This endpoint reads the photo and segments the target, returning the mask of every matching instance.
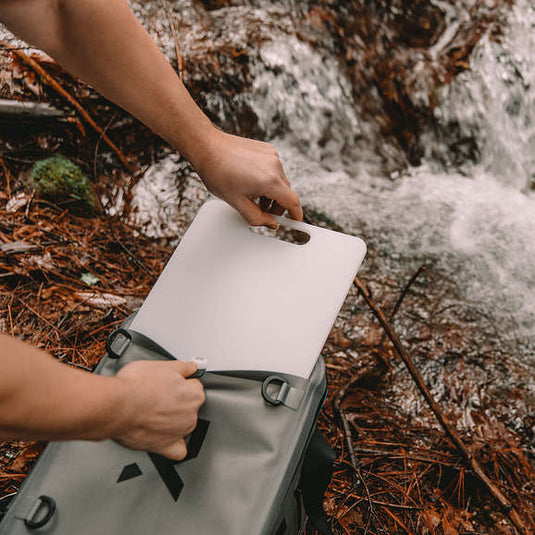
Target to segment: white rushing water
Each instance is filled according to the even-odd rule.
[[[210,13],[219,37],[237,47],[248,47],[247,24],[265,28],[268,36],[251,65],[252,84],[249,91],[234,98],[246,100],[257,116],[261,128],[279,150],[288,175],[305,204],[323,212],[349,232],[362,236],[381,257],[386,271],[406,273],[407,268],[430,260],[458,283],[467,301],[490,314],[505,339],[519,339],[528,362],[535,362],[535,7],[532,0],[518,0],[507,12],[500,41],[484,35],[470,56],[471,69],[457,76],[453,82],[437,90],[441,104],[434,112],[447,133],[448,124],[458,124],[457,137],[473,138],[480,156],[476,164],[464,164],[447,170],[434,159],[440,142],[431,131],[423,136],[426,153],[422,166],[388,176],[381,172],[381,160],[390,152],[394,160],[399,149],[384,144],[382,156],[377,155],[378,125],[363,119],[353,100],[350,81],[335,60],[295,37],[285,8],[266,0],[253,7],[244,5],[225,8]],[[187,223],[175,203],[175,191],[182,189],[182,210],[194,212],[207,195],[189,176],[183,188],[177,178],[185,169],[173,154],[154,164],[133,190],[131,219],[146,235],[170,237],[181,235]],[[172,12],[180,29],[180,43],[185,55],[196,47],[210,47],[215,35],[200,30],[205,16],[189,1],[163,3],[131,3],[169,58],[175,54],[175,43],[170,30]],[[463,15],[450,8],[446,30],[428,53],[435,58],[453,37]],[[215,116],[225,111],[216,93],[208,99]]]
[[[529,0],[520,0],[507,13],[502,42],[494,42],[488,35],[482,38],[471,55],[471,69],[457,76],[453,83],[440,89],[441,104],[435,111],[441,124],[458,123],[458,135],[475,139],[480,156],[478,162],[447,171],[432,158],[438,142],[431,132],[424,137],[427,154],[421,166],[388,176],[381,173],[375,144],[368,142],[379,137],[378,126],[360,117],[351,97],[351,84],[337,64],[294,36],[287,28],[277,33],[273,28],[251,68],[253,79],[251,91],[238,97],[246,100],[259,118],[259,123],[281,154],[288,175],[305,204],[325,213],[348,231],[362,236],[383,259],[385,271],[402,272],[407,276],[407,267],[431,261],[457,282],[467,301],[491,316],[503,339],[518,340],[527,363],[535,361],[533,346],[535,336],[535,155],[535,12]],[[162,176],[173,183],[173,174],[165,173],[175,162],[161,163],[139,184],[136,205],[136,223],[149,226],[151,236],[159,225],[153,217],[159,210],[171,226],[173,219],[159,201],[163,195]],[[246,6],[220,9],[214,17],[228,25],[248,13]],[[430,53],[434,55],[454,36],[455,19]],[[185,27],[187,46],[198,38],[193,27]],[[261,10],[249,8],[249,15],[259,19]],[[222,108],[215,97],[213,108],[220,113]],[[238,32],[237,40],[246,42],[243,32]],[[150,195],[156,183],[160,193]],[[200,204],[203,195],[192,195]],[[384,148],[395,156],[396,148]]]
[[[322,63],[319,55],[304,44],[296,45],[290,36],[266,45],[261,52],[267,69],[256,77],[253,103],[268,132],[270,118],[278,114],[289,114],[287,135],[274,141],[282,156],[288,175],[305,203],[323,211],[349,231],[363,236],[371,246],[383,250],[401,265],[410,265],[412,260],[433,260],[459,283],[467,300],[490,313],[506,338],[523,339],[527,360],[534,363],[533,344],[535,337],[535,194],[532,188],[535,178],[535,11],[528,1],[519,1],[510,11],[501,44],[485,36],[471,55],[471,70],[459,75],[451,85],[443,88],[437,116],[444,125],[456,120],[463,135],[475,137],[481,154],[480,162],[446,173],[431,159],[433,137],[428,135],[429,155],[421,166],[407,171],[393,180],[377,174],[369,163],[373,158],[362,148],[361,161],[351,168],[337,169],[333,159],[346,139],[343,132],[372,128],[360,121],[347,97],[347,83],[331,64]],[[318,147],[318,140],[327,129],[334,136],[330,146]],[[326,118],[333,121],[340,117],[333,129]]]
[[[535,52],[535,11],[531,0],[520,0],[505,14],[504,33],[499,43],[485,35],[470,56],[471,69],[457,76],[453,83],[437,90],[441,103],[435,114],[447,135],[448,125],[456,124],[456,137],[471,138],[480,157],[477,162],[446,167],[434,157],[447,141],[430,132],[423,136],[426,153],[422,166],[386,175],[380,170],[385,154],[395,160],[397,148],[384,143],[381,156],[377,155],[378,125],[363,119],[351,96],[351,83],[336,61],[294,36],[286,18],[281,22],[281,7],[267,1],[256,7],[237,6],[211,12],[219,37],[240,46],[247,46],[245,24],[236,24],[239,20],[258,21],[260,27],[271,25],[266,39],[251,64],[252,85],[249,91],[234,98],[246,100],[257,116],[261,127],[280,152],[288,175],[305,204],[323,212],[349,232],[362,236],[370,245],[370,253],[380,257],[373,267],[403,280],[418,264],[431,262],[457,283],[466,302],[490,317],[502,340],[514,341],[520,357],[526,364],[535,362]],[[176,161],[171,157],[157,164],[137,187],[134,203],[135,221],[151,235],[168,235],[179,215],[165,207],[175,187]],[[181,43],[184,53],[213,36],[199,31],[199,15],[190,2],[172,4],[181,21]],[[173,56],[174,44],[166,27],[168,15],[158,3],[157,15],[151,18],[149,6],[136,8],[168,55]],[[435,58],[453,37],[460,23],[452,9],[445,32],[428,53]],[[206,102],[216,118],[225,112],[221,101],[214,93]],[[193,210],[203,201],[203,193],[189,193]],[[154,215],[159,213],[164,217],[159,223]]]

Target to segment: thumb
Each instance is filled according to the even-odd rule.
[[[251,226],[259,226],[264,225],[272,228],[276,228],[279,226],[273,216],[268,213],[264,212],[250,199],[246,197],[241,197],[234,202],[234,206],[238,211],[247,221]]]
[[[181,461],[186,457],[187,453],[187,449],[185,441],[182,439],[174,443],[165,447],[161,448],[155,452],[171,460],[176,461]]]
[[[193,361],[188,361],[186,362],[178,360],[172,363],[178,371],[183,377],[187,378],[195,373],[198,369],[197,364]]]

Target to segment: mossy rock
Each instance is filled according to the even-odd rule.
[[[56,155],[36,162],[31,171],[30,177],[31,185],[38,195],[59,204],[68,204],[83,211],[95,212],[97,208],[97,200],[91,188],[90,180],[83,172],[79,166],[67,158],[61,155]]]

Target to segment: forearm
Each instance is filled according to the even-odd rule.
[[[71,72],[92,84],[96,89],[142,121],[179,150],[184,157],[189,160],[209,190],[238,210],[250,224],[277,227],[276,220],[267,211],[281,216],[286,208],[294,219],[302,220],[302,210],[298,196],[292,190],[276,150],[269,144],[228,135],[216,129],[197,106],[164,56],[130,10],[125,0],[0,0],[0,19],[18,35],[47,52]],[[267,201],[263,210],[253,201],[262,197]]]
[[[2,0],[0,4],[0,17],[10,28],[27,41],[47,52],[68,70],[91,84],[100,92],[135,116],[173,145],[196,166],[196,158],[210,142],[210,132],[214,129],[208,119],[197,106],[164,56],[133,14],[124,0]]]
[[[0,335],[0,438],[41,439],[47,440],[80,439],[91,439],[95,440],[119,436],[125,418],[124,401],[127,395],[124,384],[119,379],[96,376],[83,371],[71,368],[57,361],[44,351],[32,347],[27,344],[5,335]]]

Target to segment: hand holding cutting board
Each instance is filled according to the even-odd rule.
[[[283,218],[276,218],[280,226],[309,235],[308,242],[299,245],[253,232],[241,216],[221,201],[214,200],[205,204],[190,227],[132,323],[131,328],[147,336],[177,358],[183,360],[199,357],[208,358],[208,371],[262,370],[308,378],[366,252],[365,242],[355,237]]]
[[[302,221],[303,214],[298,195],[292,189],[283,169],[278,153],[271,144],[226,134],[217,130],[207,140],[208,151],[203,151],[194,157],[193,163],[206,186],[212,193],[232,206],[252,225],[263,225],[275,228],[277,223],[271,214],[282,215],[287,209],[292,219]],[[253,202],[257,198],[261,199],[260,206]]]

